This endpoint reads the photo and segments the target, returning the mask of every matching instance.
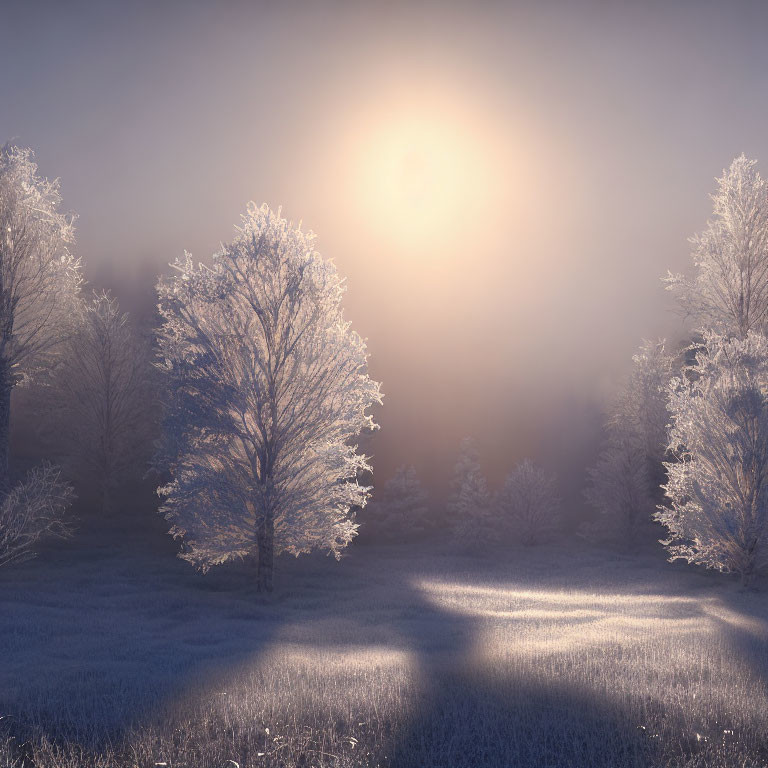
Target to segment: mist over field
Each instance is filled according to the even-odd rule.
[[[458,766],[753,768],[768,766],[768,202],[767,8],[761,3],[449,2],[7,1],[0,8],[0,687],[0,767],[9,768]]]
[[[335,260],[350,286],[344,310],[369,343],[373,376],[386,383],[388,400],[375,450],[384,477],[401,462],[402,444],[436,494],[446,485],[460,438],[475,434],[493,483],[500,483],[509,463],[531,455],[569,475],[571,454],[595,448],[602,407],[628,369],[633,350],[643,338],[684,337],[685,328],[658,278],[689,267],[688,237],[700,230],[709,214],[713,180],[737,153],[766,158],[766,106],[759,91],[767,60],[761,33],[765,17],[760,3],[717,4],[493,3],[264,3],[33,3],[7,3],[0,32],[6,76],[1,85],[0,135],[35,148],[42,174],[61,177],[65,209],[78,212],[78,249],[90,281],[110,289],[137,320],[153,310],[153,283],[185,249],[204,261],[230,236],[247,200],[266,203],[317,232],[320,252]],[[581,500],[576,476],[567,488],[574,504]]]

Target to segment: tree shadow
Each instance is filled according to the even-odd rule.
[[[730,713],[715,697],[710,700],[711,712],[688,711],[676,693],[667,697],[668,684],[642,690],[645,680],[657,675],[690,680],[681,698],[708,697],[707,686],[717,678],[717,670],[702,669],[697,679],[696,662],[685,653],[698,642],[700,629],[714,622],[725,630],[710,641],[727,646],[725,652],[713,650],[729,663],[750,667],[757,680],[748,680],[742,695],[767,690],[768,605],[754,596],[718,589],[712,574],[695,574],[649,559],[595,553],[595,569],[576,563],[575,574],[553,565],[531,569],[475,566],[472,573],[455,575],[454,582],[468,584],[461,602],[434,598],[423,578],[411,579],[409,599],[432,632],[411,632],[408,641],[418,660],[421,704],[394,741],[391,766],[546,766],[601,767],[660,765],[671,756],[689,765],[731,764],[732,760],[768,760],[768,743],[758,722],[766,704],[754,701],[740,732],[728,729]],[[572,674],[574,666],[588,660],[592,649],[612,667],[613,680],[603,679],[598,666],[592,675]],[[516,657],[517,647],[505,649],[488,625],[498,618],[511,623],[510,646],[522,645],[524,654]],[[674,659],[663,652],[668,640],[691,669],[676,670]],[[721,670],[718,684],[729,685],[729,670]],[[612,559],[618,564],[605,579],[606,566]],[[658,637],[658,649],[643,646]],[[496,647],[493,654],[483,656],[485,647]],[[745,682],[740,677],[731,694]],[[504,597],[488,599],[498,590]],[[526,649],[525,632],[531,636]],[[435,648],[433,637],[442,638]]]
[[[151,722],[157,711],[214,681],[253,667],[275,644],[294,643],[315,649],[386,646],[404,651],[412,661],[412,687],[403,703],[404,714],[390,736],[387,764],[404,768],[412,766],[642,766],[654,764],[660,746],[618,697],[602,689],[599,679],[575,685],[566,666],[590,653],[583,643],[600,643],[623,611],[610,611],[588,598],[602,572],[601,589],[606,590],[606,562],[611,568],[610,587],[619,603],[632,599],[638,626],[657,610],[652,592],[661,589],[655,566],[618,568],[601,553],[576,573],[558,565],[557,556],[537,570],[508,560],[489,561],[374,548],[356,548],[340,564],[319,556],[278,562],[275,594],[266,598],[256,594],[253,570],[246,564],[226,566],[202,576],[174,557],[175,545],[171,540],[137,538],[117,544],[103,537],[53,547],[44,560],[0,573],[0,653],[3,659],[0,708],[18,739],[25,738],[31,725],[53,739],[72,740],[92,748],[121,739],[132,727]],[[765,659],[765,639],[740,622],[744,612],[727,604],[714,618],[727,628],[736,653],[750,659]],[[525,657],[489,634],[497,618],[511,633],[533,633]],[[680,597],[674,613],[679,622],[699,620],[702,614],[696,600]],[[562,591],[575,590],[588,596],[570,605]],[[692,582],[695,590],[706,589],[708,581]],[[682,593],[678,582],[669,600]],[[570,653],[569,643],[576,643],[579,653]]]
[[[0,651],[3,661],[0,686],[0,711],[5,729],[20,742],[35,732],[53,740],[71,741],[93,748],[115,741],[153,710],[181,695],[190,682],[218,668],[254,657],[268,644],[282,621],[281,612],[255,592],[255,575],[247,564],[238,564],[202,575],[175,557],[176,547],[172,541],[140,539],[118,542],[90,534],[78,540],[52,545],[37,559],[0,573]]]
[[[734,658],[749,668],[754,676],[761,681],[764,690],[768,690],[768,578],[759,579],[753,590],[743,590],[737,587],[734,577],[730,577],[719,574],[709,574],[715,579],[721,582],[727,578],[731,583],[719,584],[717,598],[707,611],[708,617],[718,624],[733,651]]]
[[[415,606],[421,618],[406,638],[418,662],[419,706],[395,738],[388,763],[396,768],[417,766],[484,767],[519,766],[527,768],[563,766],[588,768],[650,765],[656,747],[636,724],[628,728],[626,715],[616,703],[587,689],[578,690],[554,678],[530,673],[543,659],[535,654],[524,660],[510,663],[502,650],[497,660],[481,659],[483,642],[494,642],[484,636],[483,622],[473,615],[441,606],[410,580],[409,602]],[[590,623],[592,618],[565,612],[560,622],[571,630]],[[482,573],[468,575],[469,581],[482,583]],[[558,620],[548,617],[548,624],[557,624]],[[533,585],[517,583],[524,590]]]

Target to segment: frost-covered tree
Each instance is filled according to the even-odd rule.
[[[654,510],[654,499],[653,486],[649,477],[647,456],[641,436],[627,423],[613,423],[609,428],[605,445],[600,454],[596,464],[588,473],[588,483],[585,493],[586,500],[596,509],[600,516],[595,522],[585,526],[584,532],[591,538],[616,540],[628,545],[636,540],[636,536],[644,524],[651,520]]]
[[[257,589],[272,589],[274,554],[285,551],[296,555],[320,547],[338,556],[357,532],[351,508],[364,506],[370,490],[357,483],[358,474],[371,469],[365,456],[358,454],[353,441],[361,431],[376,428],[368,409],[381,401],[380,386],[368,376],[366,345],[343,318],[341,302],[345,287],[332,262],[323,259],[314,249],[314,235],[299,230],[265,206],[250,205],[234,240],[213,257],[212,266],[195,265],[189,255],[173,264],[177,275],[158,284],[162,325],[158,332],[161,367],[167,378],[167,404],[159,463],[169,471],[173,480],[159,491],[166,498],[162,510],[172,525],[171,534],[184,539],[182,557],[204,569],[232,558],[258,555]]]
[[[675,371],[675,357],[667,351],[665,339],[654,341],[644,340],[638,352],[633,358],[633,363],[627,384],[620,395],[614,417],[620,432],[630,426],[634,430],[645,454],[648,465],[648,476],[653,488],[652,493],[654,498],[661,498],[660,487],[665,478],[663,462],[666,457],[669,415],[668,406],[668,390]]]
[[[399,467],[384,486],[380,494],[376,494],[368,507],[368,524],[375,537],[382,540],[396,540],[401,541],[424,534],[428,526],[428,497],[418,478],[415,467],[406,464]]]
[[[669,538],[665,542],[672,559],[680,558],[708,567],[739,574],[746,585],[758,572],[768,567],[768,341],[762,334],[750,332],[743,338],[729,337],[708,331],[686,378],[674,380],[670,400],[672,419],[669,449],[675,461],[668,463],[669,480],[665,488],[670,506],[660,508],[656,518],[669,529]]]
[[[507,477],[496,500],[495,509],[500,519],[499,523],[510,530],[511,534],[525,545],[532,545],[542,542],[556,530],[560,520],[560,504],[555,477],[529,459],[525,459],[513,469]]]
[[[604,444],[595,466],[588,472],[588,484],[585,494],[588,501],[601,515],[593,525],[587,526],[586,533],[592,537],[620,539],[629,544],[644,524],[650,521],[662,496],[661,487],[665,477],[664,461],[667,445],[668,389],[674,370],[674,358],[666,351],[665,341],[644,341],[638,353],[633,358],[633,366],[627,381],[617,397],[607,424]]]
[[[479,452],[477,441],[471,437],[465,437],[460,442],[458,455],[451,480],[451,494],[448,503],[448,515],[450,523],[455,523],[460,513],[459,507],[461,490],[469,473],[479,469]]]
[[[53,433],[53,443],[68,474],[97,489],[101,513],[108,514],[113,511],[116,492],[128,482],[140,478],[146,470],[152,451],[156,397],[152,382],[154,375],[149,344],[141,340],[130,325],[127,314],[120,311],[118,301],[108,293],[94,293],[89,301],[80,303],[75,329],[62,344],[52,366],[42,378],[44,385],[41,392],[47,432]]]
[[[46,356],[68,335],[81,281],[80,266],[69,250],[73,240],[73,219],[60,212],[61,198],[57,181],[48,181],[38,175],[31,150],[6,145],[0,148],[0,488],[9,489],[9,430],[12,389],[19,383],[31,379],[46,361]]]
[[[473,439],[465,438],[461,444],[460,454],[455,469],[454,486],[456,490],[450,506],[453,521],[453,536],[455,544],[463,550],[478,550],[488,545],[489,538],[492,534],[492,519],[491,498],[487,483],[480,466],[477,445]]]
[[[756,162],[740,155],[718,181],[718,190],[713,196],[714,216],[703,233],[692,239],[694,261],[697,271],[693,279],[671,274],[667,277],[668,288],[676,294],[685,312],[694,319],[699,329],[708,329],[743,337],[751,330],[765,330],[768,323],[768,187],[757,171]]]
[[[13,487],[11,491],[5,494],[0,503],[0,567],[30,559],[35,556],[33,549],[36,543],[42,539],[50,537],[67,538],[72,534],[72,520],[66,515],[75,497],[73,489],[61,479],[61,469],[49,463],[31,470],[24,481]]]

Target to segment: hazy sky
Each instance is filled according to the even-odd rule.
[[[659,279],[664,272],[690,268],[687,238],[706,224],[715,177],[742,150],[768,167],[768,6],[758,4],[562,2],[498,3],[167,2],[4,2],[0,15],[0,136],[35,148],[42,174],[61,177],[66,207],[79,213],[78,250],[90,279],[113,289],[127,309],[140,314],[153,305],[153,280],[184,248],[203,260],[230,236],[248,200],[268,203],[318,233],[318,247],[348,277],[347,315],[369,342],[372,374],[384,383],[383,429],[372,446],[382,478],[400,461],[413,461],[436,489],[449,472],[461,435],[476,434],[492,481],[525,454],[561,466],[569,455],[580,475],[595,409],[623,373],[642,337],[682,334],[682,325]]]

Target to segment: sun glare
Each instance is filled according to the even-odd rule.
[[[362,214],[374,233],[387,239],[401,251],[435,255],[444,252],[466,230],[469,220],[481,207],[490,194],[492,177],[486,147],[471,126],[464,125],[453,115],[438,112],[434,114],[404,113],[400,117],[381,120],[359,140],[355,175],[356,199]]]

